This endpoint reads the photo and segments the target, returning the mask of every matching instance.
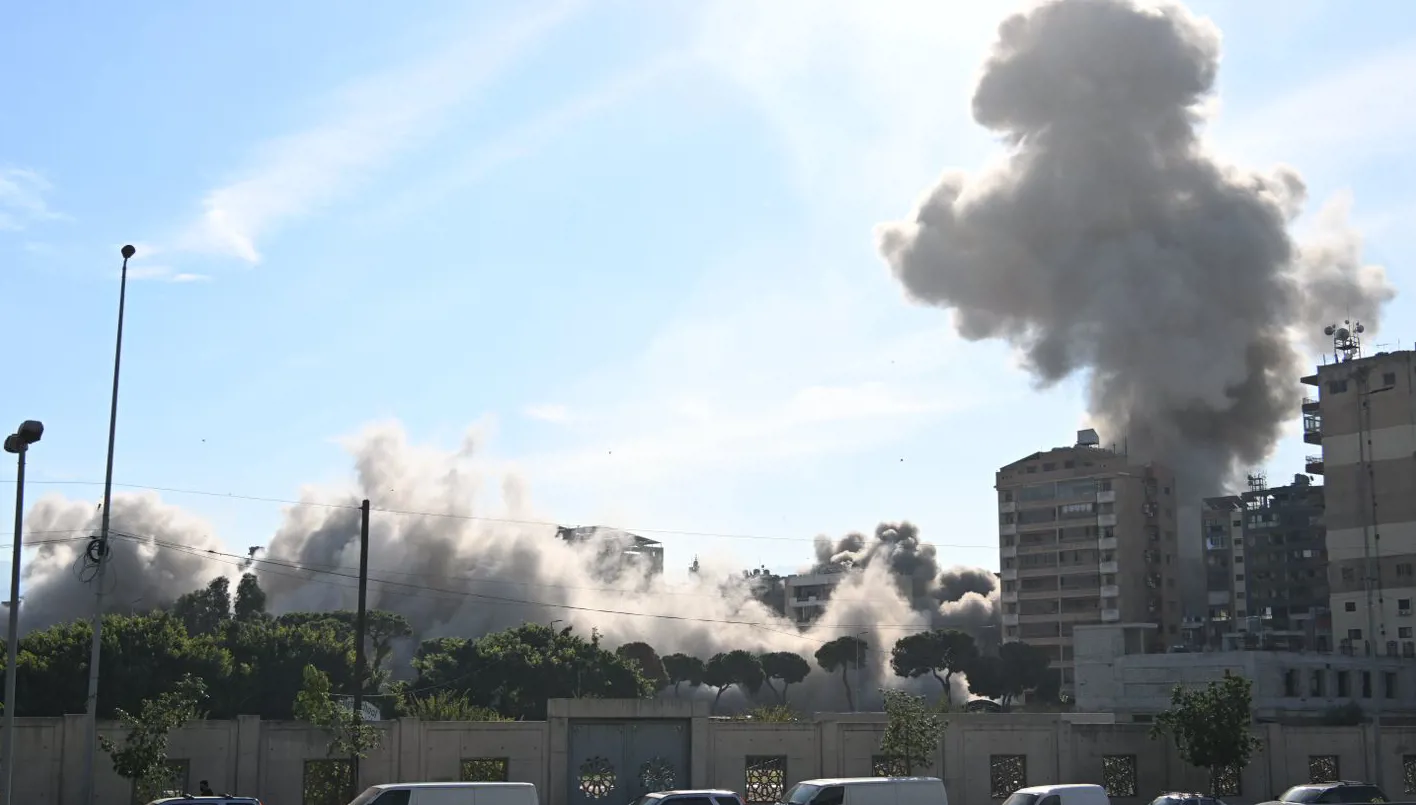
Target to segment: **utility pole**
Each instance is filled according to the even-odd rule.
[[[86,727],[84,776],[82,787],[82,805],[92,805],[95,795],[95,767],[97,748],[97,714],[101,648],[102,642],[103,592],[109,549],[110,516],[112,499],[112,484],[123,329],[128,261],[136,253],[133,245],[124,245],[121,250],[123,260],[120,278],[120,292],[105,475],[100,534],[96,542],[90,545],[90,556],[97,564],[94,580],[95,590],[95,606],[93,619],[86,710],[88,717]]]
[[[42,438],[43,424],[34,420],[26,420],[16,432],[4,439],[3,450],[17,455],[17,465],[11,581],[8,618],[7,659],[5,674],[4,714],[3,804],[11,805],[16,751],[15,721],[18,707],[17,691],[21,565],[22,561],[25,477],[27,450]]]
[[[357,608],[355,630],[355,687],[353,697],[353,707],[356,718],[362,721],[365,678],[365,641],[367,626],[367,596],[370,501],[364,498],[361,505],[360,549]],[[351,799],[358,795],[359,765],[359,758],[356,753],[351,759]]]

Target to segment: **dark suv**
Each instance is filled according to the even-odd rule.
[[[1385,803],[1389,800],[1379,787],[1370,783],[1351,781],[1332,781],[1293,786],[1278,797],[1278,802],[1299,805],[1355,805],[1359,803]]]

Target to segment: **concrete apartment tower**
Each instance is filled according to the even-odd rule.
[[[1302,381],[1319,389],[1319,397],[1303,400],[1304,440],[1322,447],[1321,455],[1308,456],[1307,471],[1324,475],[1326,536],[1333,633],[1340,649],[1356,653],[1416,657],[1416,615],[1412,615],[1416,592],[1416,402],[1412,386],[1416,371],[1416,354],[1409,350],[1363,356],[1361,342],[1364,327],[1356,321],[1326,328],[1334,343],[1333,360]]]
[[[1156,464],[1135,464],[1123,451],[1101,447],[1096,431],[1079,431],[1076,445],[1035,453],[998,470],[996,477],[1000,517],[1000,556],[1004,642],[1022,641],[1044,650],[1061,671],[1064,690],[1071,690],[1073,679],[1072,629],[1078,624],[1116,623],[1156,623],[1154,651],[1179,641],[1181,614],[1175,485],[1170,471]]]

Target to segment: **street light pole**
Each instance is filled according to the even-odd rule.
[[[28,420],[4,440],[4,451],[17,455],[17,467],[10,597],[8,619],[7,658],[5,670],[4,713],[3,804],[10,805],[12,798],[16,745],[15,723],[17,707],[17,691],[18,662],[20,586],[22,551],[22,530],[24,514],[24,491],[27,449],[31,445],[41,440],[44,426],[38,421]]]
[[[123,260],[120,278],[120,290],[105,477],[100,533],[96,552],[97,569],[95,575],[95,607],[93,621],[86,711],[87,715],[84,777],[81,790],[83,795],[82,805],[92,805],[95,794],[95,767],[97,748],[97,712],[102,630],[103,588],[109,550],[109,538],[116,425],[128,261],[136,253],[133,245],[124,245],[121,250]]]

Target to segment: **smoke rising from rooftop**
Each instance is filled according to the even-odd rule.
[[[1011,145],[1003,165],[978,176],[950,170],[926,193],[910,220],[877,227],[878,249],[912,300],[952,310],[958,333],[971,340],[1002,339],[1021,349],[1030,371],[1044,387],[1080,371],[1088,371],[1090,416],[1108,439],[1126,438],[1131,454],[1170,464],[1187,499],[1214,493],[1236,470],[1265,460],[1299,403],[1300,350],[1330,321],[1356,317],[1375,330],[1384,303],[1395,295],[1382,270],[1361,263],[1360,242],[1336,207],[1319,217],[1320,237],[1300,246],[1287,229],[1305,203],[1305,183],[1291,168],[1254,171],[1225,164],[1208,152],[1200,137],[1202,107],[1214,90],[1220,51],[1220,31],[1176,4],[1144,8],[1128,0],[1058,0],[1005,19],[972,98],[973,117]]]
[[[685,579],[629,573],[607,574],[595,564],[605,558],[599,545],[558,540],[551,519],[536,510],[521,479],[489,475],[480,468],[473,439],[454,452],[411,446],[397,424],[373,426],[347,444],[354,462],[354,482],[347,490],[306,489],[250,568],[258,575],[273,612],[351,609],[355,607],[361,498],[371,499],[369,606],[406,615],[420,639],[444,636],[475,636],[528,622],[559,622],[585,634],[597,627],[611,645],[642,639],[664,654],[680,651],[703,657],[733,649],[797,651],[814,664],[814,651],[832,638],[864,632],[871,647],[869,676],[889,681],[888,650],[900,636],[939,624],[974,630],[992,624],[996,598],[989,571],[938,569],[933,547],[919,543],[917,530],[909,524],[881,525],[875,539],[853,537],[855,570],[847,573],[817,625],[804,632],[760,602],[736,568],[710,567]],[[115,497],[113,531],[142,538],[115,540],[107,580],[110,612],[149,611],[224,574],[235,582],[244,569],[245,544],[234,548],[216,539],[210,526],[151,495]],[[93,589],[77,577],[84,541],[46,545],[26,567],[25,629],[91,615]],[[31,532],[97,533],[98,512],[92,503],[51,496],[33,506],[26,525]],[[801,700],[827,710],[844,704],[840,681],[817,668],[801,688]],[[902,593],[916,584],[924,585],[928,600],[915,600]],[[730,707],[738,694],[729,693],[722,703]]]

